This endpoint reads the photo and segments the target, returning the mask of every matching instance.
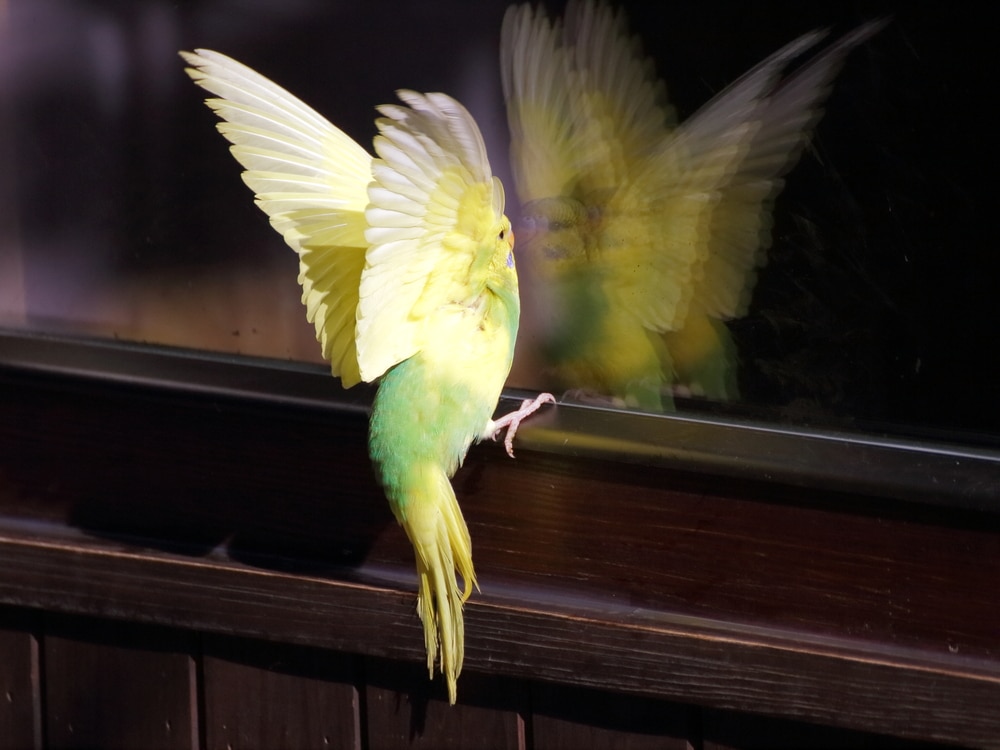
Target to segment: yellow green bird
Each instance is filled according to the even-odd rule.
[[[638,37],[630,35],[624,12],[593,0],[569,0],[564,17],[550,20],[542,9],[527,4],[508,8],[501,31],[501,73],[511,137],[511,163],[524,220],[519,237],[539,280],[539,309],[545,311],[542,354],[555,380],[550,385],[609,396],[629,406],[659,411],[672,408],[675,387],[721,401],[738,397],[735,345],[724,322],[747,313],[755,280],[770,241],[771,205],[821,113],[820,107],[846,55],[882,27],[882,20],[862,25],[783,77],[784,70],[823,38],[823,32],[808,33],[766,58],[680,125]]]
[[[504,187],[492,174],[483,139],[471,114],[455,100],[441,93],[397,92],[402,104],[380,105],[374,156],[308,106],[260,74],[218,52],[181,52],[192,80],[215,96],[206,102],[223,121],[218,126],[244,170],[243,178],[275,228],[299,255],[303,304],[333,373],[347,386],[380,380],[370,419],[369,451],[393,512],[414,546],[419,584],[418,610],[424,629],[428,668],[432,677],[438,659],[453,704],[464,655],[463,606],[476,582],[469,533],[450,481],[474,441],[495,437],[505,428],[508,454],[520,420],[553,398],[545,393],[497,421],[491,419],[511,366],[520,310],[510,222],[504,214]]]

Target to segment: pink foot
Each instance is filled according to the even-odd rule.
[[[507,428],[507,432],[504,441],[506,451],[510,457],[514,458],[513,445],[513,440],[521,422],[540,408],[545,403],[556,403],[555,397],[549,393],[542,393],[535,398],[524,400],[518,409],[505,415],[499,419],[490,423],[488,434],[489,439],[496,440],[501,431]]]

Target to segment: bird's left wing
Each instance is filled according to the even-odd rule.
[[[404,90],[397,93],[407,106],[382,105],[375,144],[374,179],[368,192],[366,241],[370,244],[361,281],[356,343],[362,377],[370,380],[421,350],[434,332],[429,323],[435,311],[474,305],[485,289],[488,268],[497,247],[497,234],[503,229],[503,188],[491,172],[482,136],[472,116],[460,103],[442,93],[421,94]]]
[[[500,50],[501,79],[511,134],[511,165],[518,197],[522,203],[563,195],[572,190],[579,177],[573,156],[578,150],[576,140],[576,113],[569,81],[571,70],[568,58],[569,51],[563,44],[561,22],[551,23],[543,9],[526,4],[509,6],[503,19]]]
[[[657,77],[653,59],[645,55],[640,38],[630,34],[624,9],[591,0],[572,0],[566,6],[564,39],[572,71],[568,79],[572,88],[569,98],[575,110],[574,122],[579,131],[574,156],[576,169],[584,174],[581,187],[584,194],[591,190],[604,191],[634,179],[637,169],[662,141],[664,133],[676,125],[676,113],[668,101],[665,83]]]
[[[885,20],[867,22],[839,39],[786,75],[787,66],[816,45],[826,33],[818,30],[803,35],[765,59],[720,93],[668,137],[664,151],[650,162],[648,193],[658,191],[656,169],[666,163],[683,163],[683,170],[671,169],[669,189],[710,194],[713,198],[709,230],[704,235],[703,265],[697,270],[692,296],[695,306],[713,318],[724,320],[744,316],[750,300],[757,268],[763,263],[770,241],[771,203],[783,186],[782,177],[793,167],[822,114],[822,107],[833,81],[849,52],[884,27]]]

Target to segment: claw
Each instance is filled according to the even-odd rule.
[[[540,408],[545,403],[556,403],[555,397],[550,393],[543,393],[532,399],[527,399],[523,401],[518,409],[505,415],[496,421],[491,421],[488,431],[488,437],[492,440],[496,440],[500,432],[506,428],[507,432],[504,441],[506,451],[510,457],[514,458],[513,441],[521,422]]]

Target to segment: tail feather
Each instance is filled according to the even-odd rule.
[[[447,682],[450,703],[455,704],[457,691],[456,683],[464,661],[464,629],[463,606],[476,583],[471,554],[471,539],[451,484],[442,469],[435,467],[429,471],[427,490],[408,502],[400,520],[414,548],[419,582],[418,613],[423,623],[429,673],[432,678],[439,652],[439,667]],[[462,578],[463,588],[459,589],[456,573]]]

